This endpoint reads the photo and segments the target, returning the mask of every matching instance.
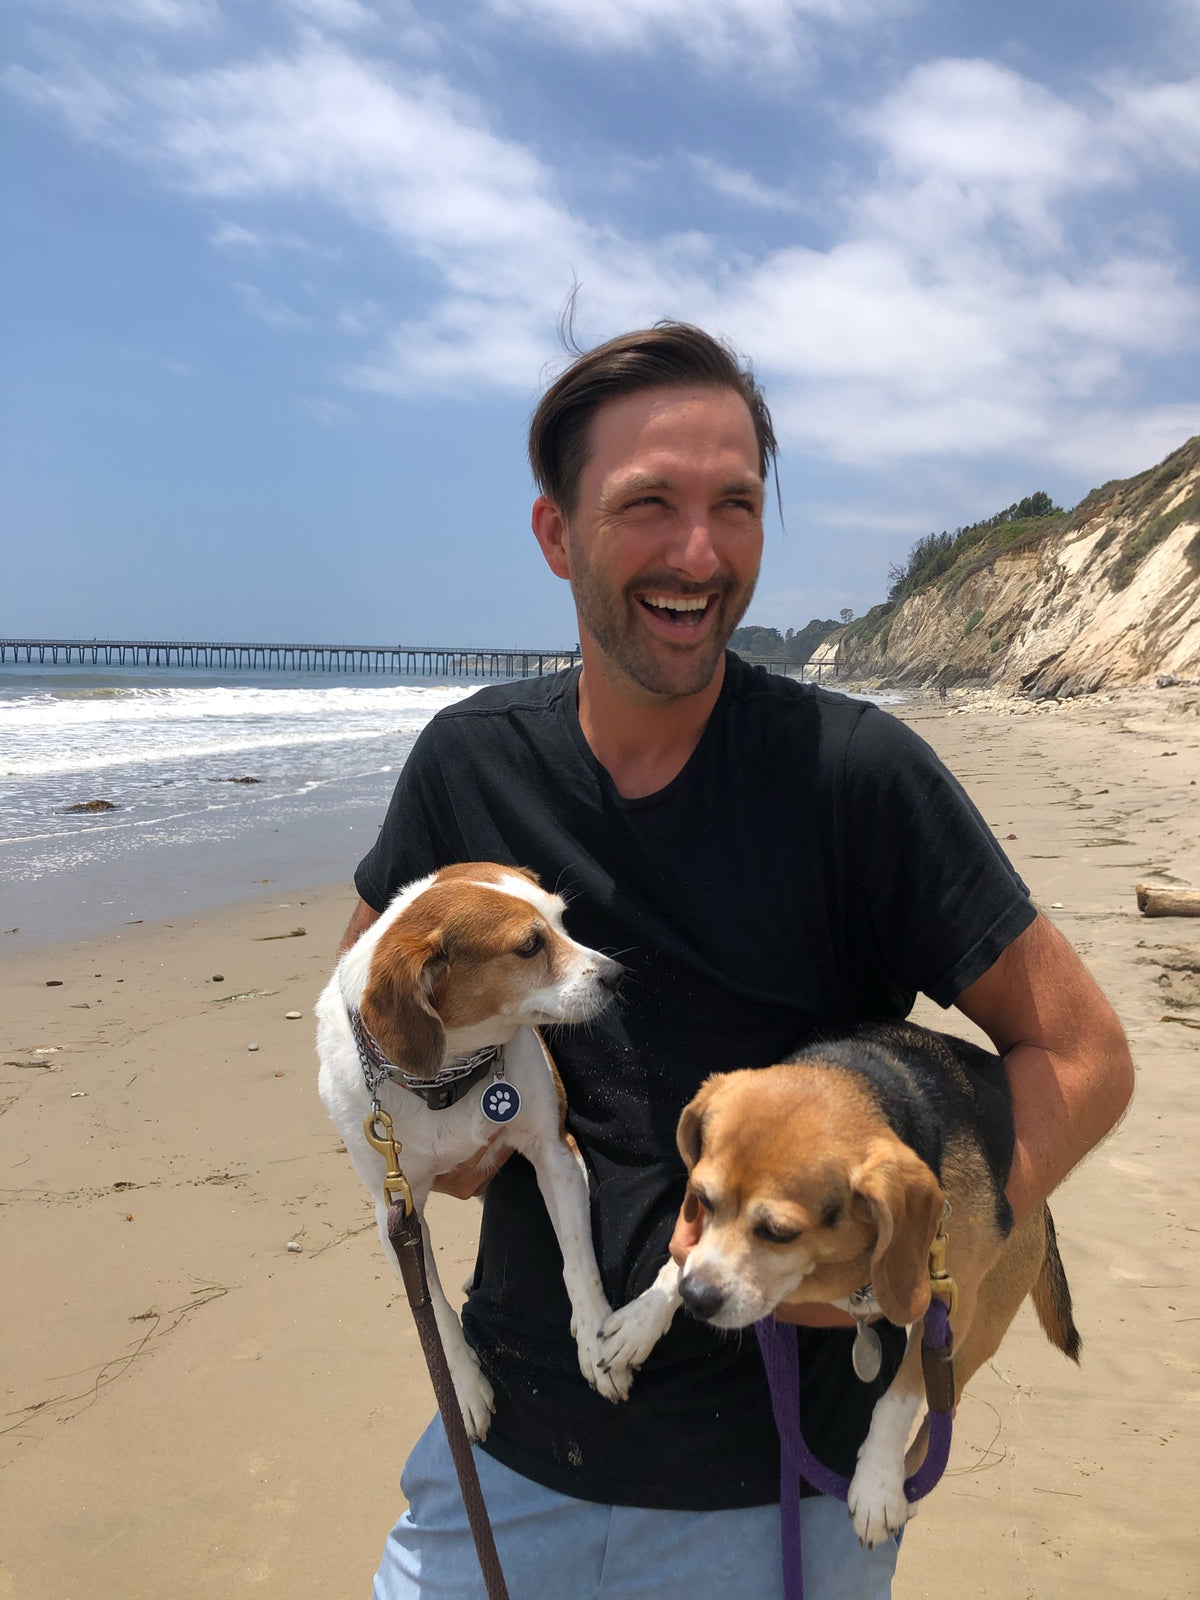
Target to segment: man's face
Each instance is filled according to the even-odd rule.
[[[763,492],[756,435],[749,410],[738,393],[724,388],[666,388],[645,390],[604,405],[591,420],[589,456],[580,477],[576,508],[561,530],[561,575],[569,577],[582,629],[606,659],[605,666],[653,695],[675,699],[700,692],[711,682],[727,642],[751,600],[761,559]]]

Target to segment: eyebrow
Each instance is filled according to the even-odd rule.
[[[634,472],[613,484],[613,495],[619,496],[646,491],[669,490],[675,487],[671,479],[656,474]],[[730,481],[722,486],[719,493],[725,495],[762,493],[764,488],[763,482],[757,475]]]

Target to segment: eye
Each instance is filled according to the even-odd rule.
[[[767,1221],[761,1221],[754,1226],[753,1233],[755,1237],[766,1242],[781,1245],[790,1244],[799,1238],[803,1230],[780,1227]]]
[[[529,936],[520,946],[516,947],[513,953],[523,959],[531,959],[542,951],[545,947],[545,935],[539,931]]]
[[[711,1214],[714,1208],[711,1199],[703,1190],[694,1187],[689,1189],[689,1197],[704,1212]]]

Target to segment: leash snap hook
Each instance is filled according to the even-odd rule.
[[[946,1270],[946,1260],[948,1237],[941,1225],[930,1247],[929,1271],[931,1294],[947,1302],[948,1314],[952,1319],[957,1310],[959,1299],[959,1289],[955,1280]]]
[[[399,1164],[400,1146],[395,1137],[391,1116],[380,1106],[375,1106],[363,1122],[364,1134],[368,1141],[384,1158],[387,1167],[382,1188],[386,1206],[401,1204],[408,1218],[415,1214],[415,1204],[410,1185]]]

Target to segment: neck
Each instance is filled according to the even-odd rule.
[[[679,774],[696,748],[719,697],[726,667],[722,656],[710,682],[696,694],[670,698],[644,689],[618,670],[611,668],[590,641],[583,644],[578,704],[580,726],[592,752],[608,773],[622,798],[634,799],[658,792]]]
[[[519,1023],[500,1023],[493,1017],[472,1026],[461,1027],[447,1031],[443,1068],[453,1065],[480,1050],[494,1046],[500,1047],[508,1043],[518,1030]]]

